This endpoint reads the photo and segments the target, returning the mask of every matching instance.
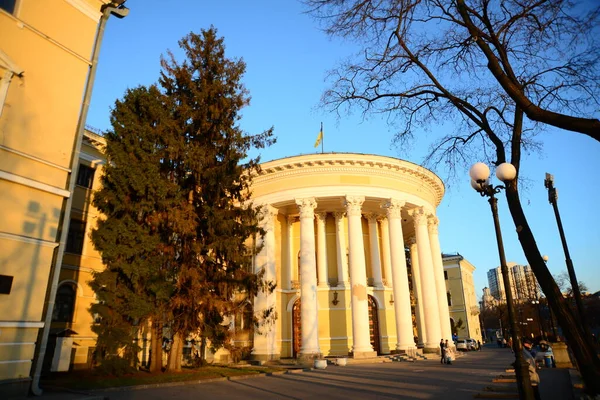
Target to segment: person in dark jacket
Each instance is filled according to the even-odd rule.
[[[440,341],[441,360],[440,362],[443,364],[445,361],[445,346],[444,341],[442,338]]]

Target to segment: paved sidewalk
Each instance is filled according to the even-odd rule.
[[[510,375],[504,371],[514,359],[510,351],[505,349],[486,349],[479,352],[470,352],[459,358],[451,365],[440,364],[438,360],[421,360],[414,362],[401,362],[370,364],[355,364],[342,367],[330,366],[325,370],[316,370],[265,377],[241,377],[235,380],[227,380],[199,383],[185,383],[169,386],[157,386],[146,388],[128,388],[84,393],[46,391],[38,400],[152,400],[165,399],[194,400],[200,398],[229,400],[242,399],[338,399],[342,400],[355,399],[423,399],[470,400],[484,391],[485,387],[495,384],[491,381],[499,375]],[[539,371],[541,379],[540,391],[543,400],[574,400],[569,370],[563,369],[544,369]],[[499,392],[492,398],[516,398],[516,383],[502,383],[509,390],[504,397]]]

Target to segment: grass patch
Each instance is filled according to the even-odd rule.
[[[184,368],[179,372],[172,372],[152,373],[145,371],[138,371],[132,374],[121,376],[111,376],[101,375],[93,371],[78,371],[57,373],[53,373],[41,380],[41,384],[42,388],[57,388],[73,390],[88,390],[130,386],[193,381],[198,381],[217,378],[238,376],[245,375],[254,375],[285,370],[282,368],[260,367],[250,367],[205,366],[200,368]]]

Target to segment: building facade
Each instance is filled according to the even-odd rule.
[[[0,1],[0,194],[0,310],[0,392],[5,393],[16,387],[26,387],[31,378],[32,364],[40,331],[43,327],[45,304],[53,264],[59,241],[61,218],[64,212],[65,199],[69,197],[68,183],[76,141],[83,95],[91,63],[91,55],[101,14],[99,9],[107,1],[95,0],[66,0],[48,1],[26,0]]]
[[[526,265],[519,265],[513,262],[507,262],[507,264],[512,295],[515,301],[524,302],[539,298],[540,292],[535,276],[530,266]],[[506,294],[504,286],[504,280],[501,271],[501,267],[497,267],[488,271],[488,282],[491,296],[501,303],[506,303]]]
[[[447,298],[451,322],[451,326],[454,333],[461,339],[471,338],[483,342],[482,337],[481,323],[479,317],[480,311],[476,296],[473,278],[474,266],[460,254],[444,254],[443,259],[444,271],[447,288]]]
[[[426,351],[436,351],[441,338],[452,339],[435,209],[442,199],[444,187],[440,179],[428,170],[411,163],[393,158],[359,154],[314,154],[271,161],[262,165],[262,172],[253,180],[253,203],[266,208],[264,247],[255,260],[256,269],[264,269],[266,279],[277,281],[277,289],[273,294],[255,298],[254,313],[273,306],[278,316],[272,328],[254,338],[253,357],[259,359],[322,355],[351,355],[358,357],[410,351],[420,346]],[[410,271],[407,267],[405,249],[409,249]]]

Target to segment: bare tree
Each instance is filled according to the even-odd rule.
[[[534,151],[540,149],[539,132],[545,123],[582,133],[600,141],[600,122],[593,118],[579,118],[571,115],[594,115],[600,103],[595,95],[600,87],[597,44],[594,35],[598,33],[598,12],[589,4],[573,4],[569,1],[553,0],[492,1],[476,0],[467,4],[465,0],[305,0],[311,14],[321,20],[328,34],[356,40],[362,45],[361,52],[330,72],[332,85],[323,95],[322,102],[328,109],[341,113],[358,106],[363,113],[383,113],[399,129],[393,140],[400,146],[422,132],[424,127],[451,120],[456,128],[432,144],[426,165],[444,163],[452,172],[482,157],[496,165],[510,160],[519,172],[522,151]],[[560,324],[571,327],[565,333],[589,393],[600,394],[600,361],[588,336],[574,317],[544,262],[519,200],[518,178],[506,185],[506,198],[524,253]]]

